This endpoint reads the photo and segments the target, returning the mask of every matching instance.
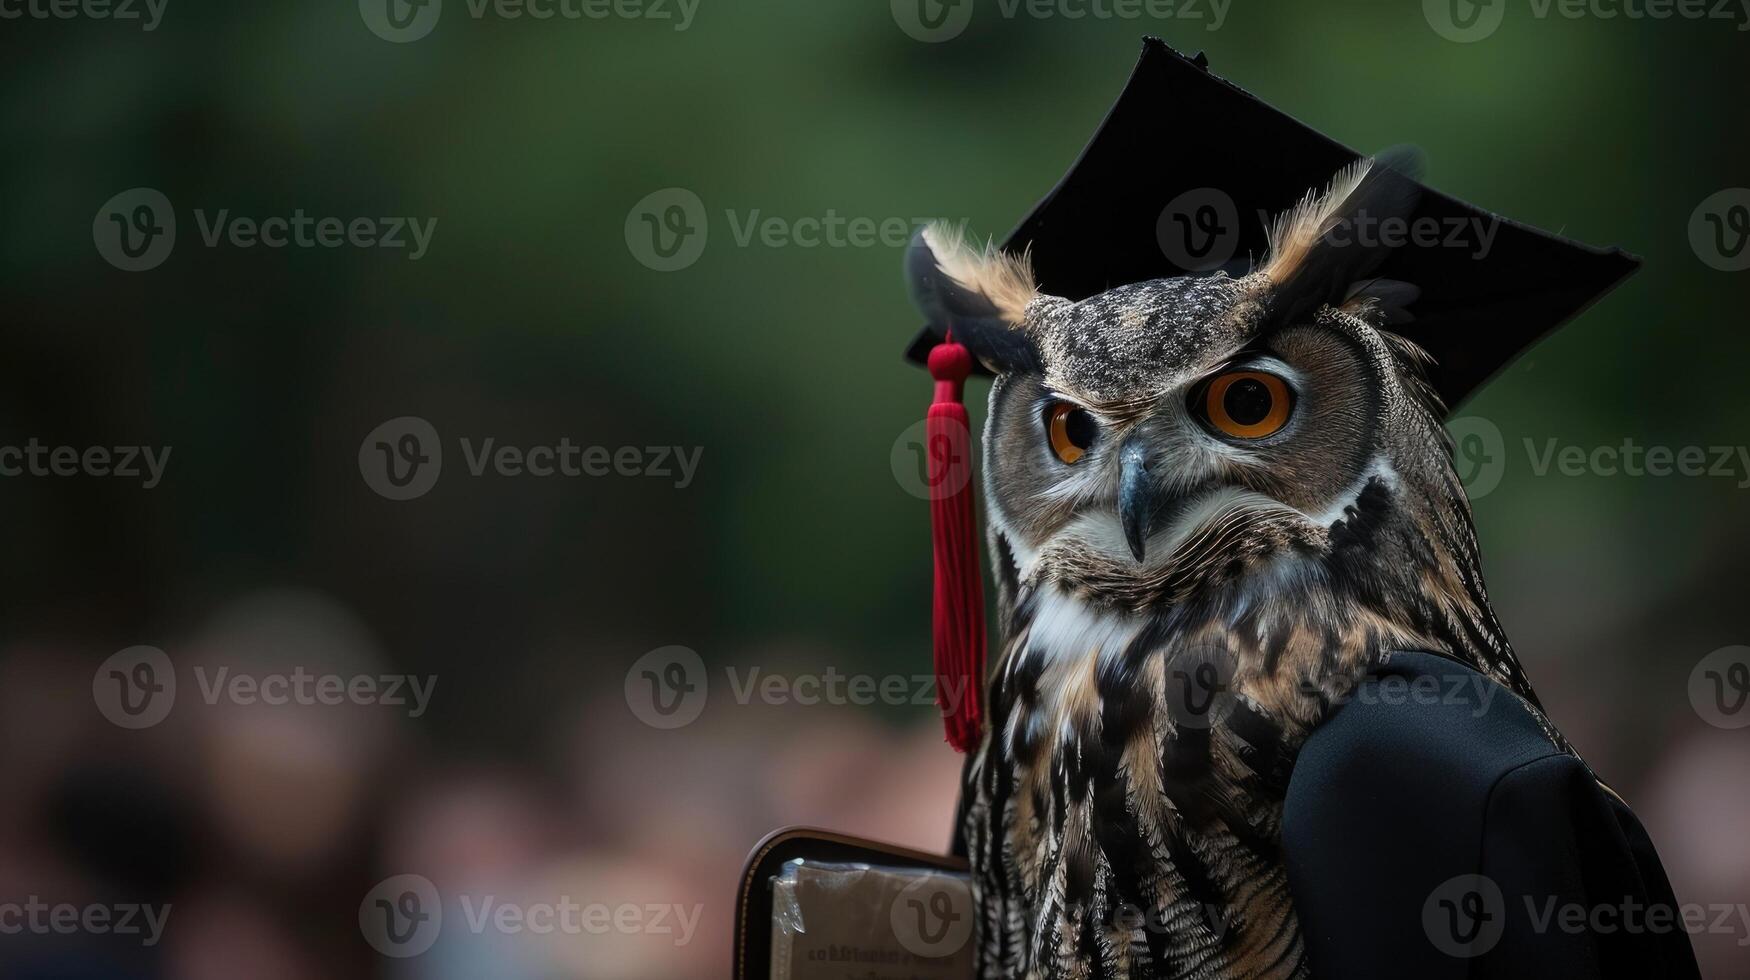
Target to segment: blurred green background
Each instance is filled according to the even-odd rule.
[[[1709,651],[1750,641],[1747,470],[1712,478],[1536,475],[1523,444],[1741,446],[1750,427],[1745,274],[1711,269],[1689,245],[1691,212],[1712,193],[1750,183],[1744,106],[1750,38],[1735,21],[1536,16],[1529,0],[1506,0],[1499,29],[1473,44],[1443,39],[1419,3],[1231,3],[1215,31],[1208,3],[1168,18],[1005,17],[997,0],[976,0],[964,32],[935,44],[907,35],[902,4],[702,1],[692,19],[473,16],[465,0],[448,0],[428,36],[391,44],[348,1],[254,6],[170,0],[154,30],[114,19],[25,17],[0,21],[0,329],[8,368],[0,396],[0,444],[173,446],[161,486],[86,477],[0,478],[5,594],[0,669],[6,763],[17,789],[0,802],[0,894],[153,895],[177,904],[166,942],[148,951],[93,942],[12,943],[0,964],[79,963],[97,975],[452,976],[712,977],[726,970],[733,873],[746,846],[772,825],[808,820],[933,848],[945,845],[957,763],[924,708],[737,704],[717,692],[699,724],[671,733],[639,726],[622,695],[628,667],[648,649],[683,644],[721,668],[907,675],[928,668],[928,515],[892,463],[929,398],[928,378],[899,360],[914,327],[894,248],[737,244],[734,225],[754,218],[961,219],[1001,237],[1067,168],[1128,76],[1144,34],[1156,34],[1277,107],[1361,150],[1417,143],[1436,188],[1535,226],[1643,255],[1643,272],[1519,362],[1456,414],[1486,418],[1504,434],[1504,480],[1475,506],[1494,603],[1556,722],[1644,816],[1686,902],[1750,899],[1750,733],[1710,727],[1689,705],[1690,672]],[[358,935],[357,901],[383,876],[413,870],[437,880],[563,880],[618,901],[699,902],[705,918],[690,944],[622,937],[531,951],[452,938],[417,960],[379,958]],[[136,733],[109,727],[92,707],[91,671],[132,644],[160,646],[177,662],[332,663],[439,678],[429,713],[286,711],[233,720],[185,696],[167,725]],[[697,479],[471,477],[455,447],[459,436],[523,445],[684,446],[703,450]],[[438,219],[427,255],[377,248],[207,247],[193,212]],[[359,444],[380,422],[406,414],[427,419],[446,441],[443,478],[418,500],[384,500],[360,477]],[[175,250],[147,272],[114,269],[94,247],[93,216],[114,194],[137,186],[161,190],[177,211]],[[697,262],[666,273],[639,262],[626,225],[647,194],[678,186],[703,202],[710,232]],[[1743,975],[1747,936],[1698,936],[1710,976]]]

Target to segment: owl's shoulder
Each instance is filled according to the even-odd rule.
[[[1480,672],[1447,658],[1426,653],[1398,653],[1366,677],[1307,740],[1294,764],[1283,813],[1283,845],[1292,873],[1296,867],[1321,873],[1340,866],[1385,875],[1452,874],[1475,869],[1493,794],[1516,773],[1537,770],[1544,765],[1584,767],[1555,747],[1519,698]]]
[[[1684,933],[1598,934],[1552,931],[1537,910],[1602,903],[1676,907],[1657,854],[1637,818],[1579,759],[1555,747],[1525,704],[1487,676],[1443,657],[1414,653],[1395,655],[1313,732],[1295,763],[1283,812],[1282,852],[1315,976],[1522,976],[1519,967],[1535,964],[1566,977],[1694,977],[1696,966]],[[1454,916],[1475,906],[1479,918],[1458,923],[1461,944],[1447,936]]]
[[[1395,653],[1385,664],[1368,675],[1309,738],[1297,759],[1288,802],[1315,806],[1335,794],[1353,803],[1349,790],[1378,787],[1382,781],[1423,787],[1447,800],[1485,796],[1504,774],[1547,757],[1561,755],[1523,702],[1497,682],[1467,665],[1432,653]]]

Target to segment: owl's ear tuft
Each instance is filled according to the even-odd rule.
[[[1337,173],[1323,195],[1311,191],[1297,205],[1277,217],[1270,228],[1268,257],[1255,271],[1270,282],[1272,318],[1279,326],[1299,321],[1323,305],[1343,302],[1357,282],[1364,280],[1389,256],[1394,238],[1391,222],[1408,222],[1418,203],[1421,192],[1414,175],[1420,170],[1419,155],[1413,149],[1401,148],[1382,153],[1378,158],[1359,160]]]
[[[1028,306],[1039,294],[1027,256],[1013,256],[991,246],[978,248],[966,243],[962,227],[936,221],[917,232],[907,250],[906,273],[913,301],[926,319],[928,331],[938,339],[950,333],[992,372],[1038,371],[1040,362],[1035,344],[1022,327]]]
[[[918,231],[912,243],[912,280],[915,298],[922,306],[927,289],[963,315],[997,316],[1013,326],[1019,326],[1024,319],[1027,305],[1039,295],[1028,255],[1014,256],[988,244],[980,248],[966,241],[964,226],[935,221]]]

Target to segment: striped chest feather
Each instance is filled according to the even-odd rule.
[[[968,769],[966,830],[980,912],[981,961],[985,978],[1292,977],[1305,975],[1303,949],[1278,848],[1282,802],[1295,749],[1384,639],[1365,616],[1323,618],[1323,610],[1302,606],[1291,612],[1253,610],[1251,617],[1212,616],[1201,620],[1103,610],[1074,595],[1050,588],[1023,593],[991,685],[991,725]],[[1334,636],[1316,621],[1345,623]]]

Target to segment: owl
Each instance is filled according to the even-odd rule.
[[[1353,233],[1362,220],[1409,214],[1419,189],[1396,160],[1355,162],[1270,223],[1268,252],[1248,269],[1123,284],[1076,301],[1040,292],[1026,256],[971,247],[948,225],[925,230],[908,257],[914,297],[931,323],[943,324],[994,373],[983,443],[984,500],[1002,643],[990,662],[984,731],[965,768],[962,833],[972,865],[981,973],[984,978],[1305,977],[1308,960],[1280,849],[1285,785],[1296,750],[1367,673],[1394,651],[1427,651],[1471,666],[1516,696],[1562,752],[1568,747],[1544,715],[1487,598],[1470,512],[1423,349],[1392,330],[1415,300],[1414,285],[1374,277],[1386,250]]]

